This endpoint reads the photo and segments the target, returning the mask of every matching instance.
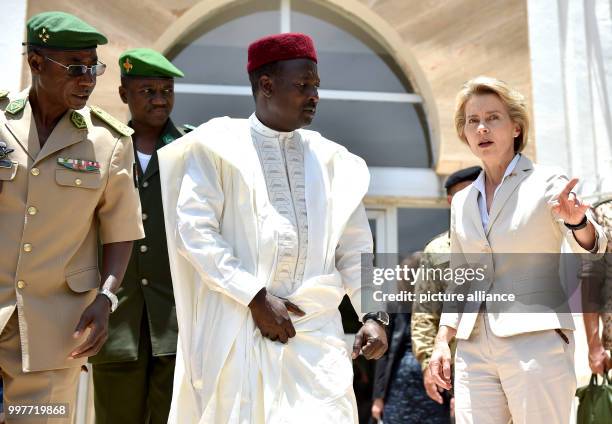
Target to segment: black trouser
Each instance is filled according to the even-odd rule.
[[[176,355],[153,357],[146,311],[143,311],[138,357],[136,361],[119,362],[98,364],[93,364],[94,402],[95,406],[96,424],[136,424],[140,423],[155,424],[167,424],[171,400],[175,361]]]

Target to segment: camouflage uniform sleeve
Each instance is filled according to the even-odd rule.
[[[416,280],[415,285],[415,301],[413,305],[413,311],[411,323],[412,346],[414,355],[421,365],[422,370],[426,369],[433,350],[434,342],[438,329],[441,312],[441,303],[437,302],[420,302],[419,298],[421,294],[427,294],[427,292],[440,292],[444,291],[443,284],[435,279],[429,279],[425,273],[421,273]],[[432,254],[425,251],[421,264],[423,270],[432,269],[433,267]]]
[[[578,274],[579,279],[581,280],[583,312],[599,313],[603,323],[602,340],[606,349],[612,349],[612,314],[609,313],[612,309],[612,252],[612,218],[612,202],[610,200],[601,204],[594,209],[595,219],[602,227],[608,239],[607,252],[602,259],[594,261],[587,260],[583,258]]]
[[[608,258],[606,254],[601,260],[595,261],[587,260],[583,258],[581,264],[578,274],[579,279],[582,281],[583,312],[594,312],[601,311],[603,306],[604,300],[602,296],[602,291],[606,278],[606,261]]]

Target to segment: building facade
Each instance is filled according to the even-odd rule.
[[[91,101],[119,117],[127,119],[127,110],[116,93],[119,82],[118,56],[124,49],[141,46],[152,47],[162,51],[187,74],[178,84],[174,120],[179,123],[200,124],[215,116],[247,117],[253,109],[246,69],[246,48],[249,42],[261,36],[282,31],[301,31],[313,36],[320,55],[321,97],[318,114],[312,127],[363,157],[370,166],[372,182],[366,201],[379,252],[411,252],[422,248],[425,242],[447,226],[448,213],[442,186],[444,176],[459,168],[475,163],[474,158],[455,135],[452,122],[455,95],[462,83],[473,76],[484,74],[504,79],[530,97],[531,91],[527,4],[522,1],[495,0],[418,1],[394,0],[181,0],[176,1],[154,0],[131,2],[112,0],[100,3],[77,3],[67,0],[5,0],[13,4],[14,16],[1,18],[13,29],[0,65],[11,90],[28,86],[29,74],[23,61],[21,42],[27,17],[46,10],[63,10],[80,16],[108,35],[109,44],[99,48],[99,58],[110,66],[99,80]],[[531,143],[528,152],[532,157],[536,151]]]

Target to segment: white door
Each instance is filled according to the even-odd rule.
[[[367,217],[371,228],[374,240],[374,253],[397,253],[398,245],[397,222],[397,208],[393,206],[374,206],[366,208]]]

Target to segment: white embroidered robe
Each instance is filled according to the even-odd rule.
[[[179,326],[179,340],[170,423],[289,423],[312,422],[357,423],[357,414],[352,385],[352,363],[344,342],[340,315],[337,308],[344,294],[348,294],[356,310],[360,313],[361,253],[372,253],[372,238],[362,201],[369,183],[369,174],[365,163],[342,147],[311,131],[297,130],[304,149],[305,201],[307,209],[308,242],[302,282],[286,297],[307,312],[304,317],[291,316],[297,335],[285,345],[263,338],[253,322],[247,305],[257,292],[272,282],[277,259],[278,230],[261,165],[251,135],[251,126],[248,120],[217,118],[158,151],[168,242]]]

